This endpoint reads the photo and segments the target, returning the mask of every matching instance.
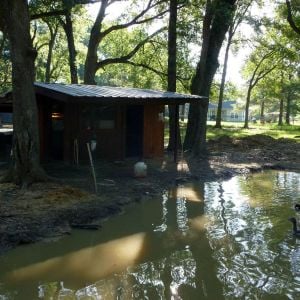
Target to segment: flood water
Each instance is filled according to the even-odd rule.
[[[131,208],[127,212],[104,223],[100,231],[74,231],[71,236],[67,236],[57,241],[36,244],[19,247],[0,257],[0,300],[17,299],[27,300],[38,299],[78,299],[82,300],[101,299],[245,299],[300,299],[300,240],[293,237],[288,217],[297,215],[293,208],[294,204],[300,201],[300,173],[269,171],[245,177],[236,177],[224,182],[200,183],[189,184],[172,188],[164,193],[161,198],[145,202]]]

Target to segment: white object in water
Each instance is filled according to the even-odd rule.
[[[147,165],[143,162],[140,161],[138,162],[134,165],[134,175],[136,178],[140,178],[148,176],[147,175]]]

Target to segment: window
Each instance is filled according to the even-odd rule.
[[[96,115],[96,128],[99,129],[113,129],[115,128],[116,110],[115,106],[109,106],[107,107],[101,107],[97,108],[95,113]]]
[[[85,128],[94,129],[114,129],[115,127],[116,113],[116,107],[114,106],[87,106],[83,111],[82,115],[83,119],[83,123]]]

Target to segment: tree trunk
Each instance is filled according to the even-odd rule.
[[[261,102],[260,117],[260,123],[263,124],[265,123],[265,118],[264,114],[265,108],[265,101],[263,98]]]
[[[53,50],[56,37],[58,29],[58,27],[55,23],[55,27],[54,30],[51,26],[51,24],[46,22],[50,32],[50,39],[48,45],[48,52],[46,64],[45,75],[45,82],[49,83],[51,79],[51,67]]]
[[[223,69],[221,82],[219,95],[217,112],[215,128],[222,128],[221,124],[222,116],[222,106],[224,95],[224,91],[226,78],[227,72],[228,59],[229,55],[229,51],[231,44],[233,36],[233,25],[235,24],[231,24],[230,26],[228,39],[225,52],[224,63]]]
[[[252,82],[250,82],[247,93],[246,101],[245,112],[245,116],[244,127],[242,128],[248,129],[249,127],[249,111],[250,103],[252,88]]]
[[[169,8],[170,12],[169,18],[168,37],[168,85],[167,90],[171,92],[176,92],[176,75],[177,47],[176,42],[177,44],[177,29],[176,31],[177,23],[177,0],[170,0],[170,4]],[[169,113],[169,142],[167,147],[168,151],[173,151],[175,146],[176,138],[179,145],[181,143],[179,127],[179,123],[175,124],[177,118],[176,118],[175,114],[176,112],[175,105],[168,105]],[[178,128],[177,133],[177,137],[175,137],[175,127]]]
[[[279,114],[278,125],[281,126],[283,125],[283,113],[284,101],[283,97],[281,97],[280,102]]]
[[[202,45],[200,57],[200,60],[197,65],[196,72],[193,78],[191,88],[191,93],[198,95],[209,96],[209,88],[205,95],[202,91],[202,86],[207,87],[204,83],[205,78],[207,80],[209,78],[204,76],[205,72],[206,62],[208,53],[210,33],[211,33],[210,28],[213,16],[212,3],[208,0],[206,4],[205,16],[203,21],[202,40]],[[200,119],[202,107],[201,103],[197,104],[190,104],[186,134],[184,142],[184,149],[192,150],[194,145],[196,141],[196,136],[197,132],[203,130],[207,130],[202,126],[206,126],[206,121]],[[206,152],[206,147],[203,143],[203,141],[198,141],[203,147],[203,151]],[[208,102],[207,104],[207,110],[208,108]],[[205,106],[202,108],[205,109]]]
[[[281,75],[281,83],[282,89],[280,102],[279,109],[279,114],[278,125],[281,126],[283,125],[283,114],[284,100],[283,100],[285,95],[284,84],[284,74],[282,70]]]
[[[12,92],[13,100],[13,124],[14,128],[13,145],[13,160],[10,179],[24,187],[33,182],[45,179],[45,175],[40,166],[39,161],[39,143],[37,106],[36,102],[33,81],[34,83],[34,61],[36,56],[36,52],[32,45],[29,27],[29,17],[27,1],[21,0],[2,0],[2,6],[4,19],[9,37],[11,49],[12,71],[12,80],[13,88]]]
[[[65,16],[65,22],[61,22],[67,38],[69,57],[69,63],[70,73],[71,83],[73,84],[77,84],[78,82],[77,68],[76,59],[76,54],[77,56],[75,45],[73,30],[73,24],[70,11],[68,11]]]
[[[256,66],[249,82],[247,94],[245,112],[245,118],[244,127],[245,129],[249,128],[249,110],[251,95],[251,93],[253,89],[258,83],[261,80],[265,77],[276,68],[276,65],[271,65],[269,69],[266,67],[262,68],[262,63],[273,55],[274,51],[272,50],[264,55],[260,60]]]
[[[88,50],[85,62],[84,75],[84,83],[86,84],[90,84],[95,85],[96,83],[95,79],[95,75],[97,71],[97,51],[98,43],[91,34],[91,37],[89,43]]]
[[[294,31],[296,33],[299,35],[300,35],[300,27],[296,25],[295,21],[294,20],[294,16],[293,18],[292,12],[291,1],[287,0],[286,0],[287,12],[288,12],[287,16],[287,20],[290,25],[290,26]],[[297,3],[296,0],[295,2]]]
[[[97,52],[99,44],[101,40],[101,32],[102,22],[105,16],[105,12],[108,4],[108,0],[103,0],[94,24],[91,30],[90,37],[88,45],[88,49],[86,58],[85,62],[84,75],[84,83],[86,84],[90,84],[94,85],[96,84],[95,77],[97,70],[97,65],[98,59]]]
[[[219,65],[218,60],[219,53],[228,28],[232,22],[235,5],[236,0],[228,0],[216,1],[214,6],[210,0],[207,0],[205,16],[203,22],[203,39],[200,60],[197,66],[195,76],[193,77],[191,89],[192,94],[200,95],[209,97],[210,90],[215,73]],[[190,105],[189,116],[186,135],[184,144],[184,148],[192,151],[194,155],[206,154],[206,128],[208,105],[208,101],[202,101],[202,103]]]
[[[291,105],[291,92],[290,89],[287,93],[287,97],[286,110],[286,116],[285,120],[287,125],[290,125],[290,121]]]

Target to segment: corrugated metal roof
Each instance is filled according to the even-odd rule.
[[[156,98],[165,99],[186,99],[184,100],[192,99],[199,100],[208,98],[200,96],[168,92],[147,89],[127,88],[120,87],[102,86],[93,85],[77,84],[70,84],[48,83],[35,83],[35,86],[39,89],[40,88],[51,91],[67,95],[73,97],[84,98],[88,97],[95,98],[119,98],[142,99],[152,99]]]

